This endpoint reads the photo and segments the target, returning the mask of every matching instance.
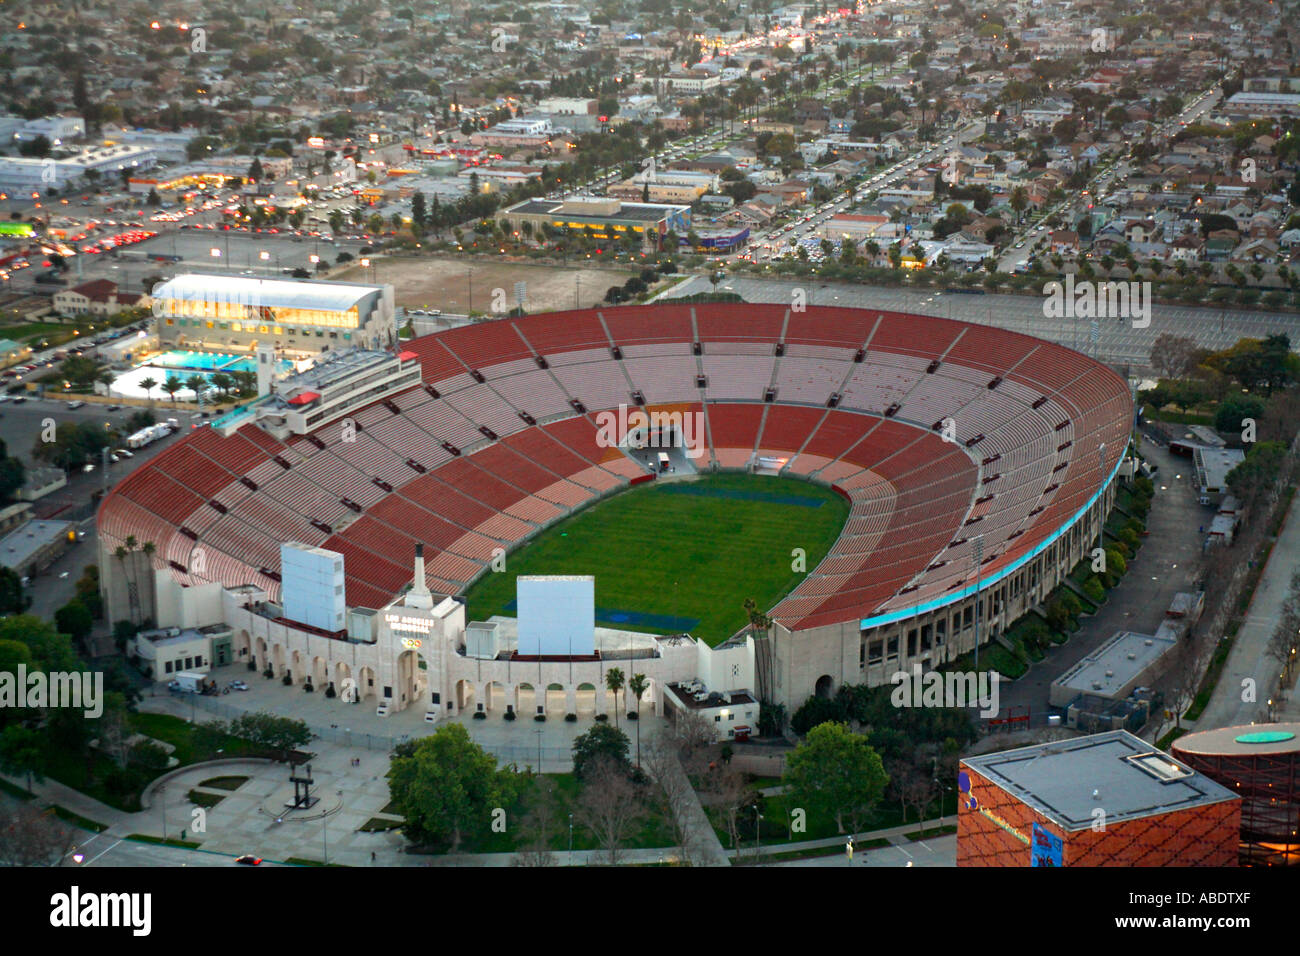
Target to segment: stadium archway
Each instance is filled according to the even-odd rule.
[[[412,649],[399,654],[396,665],[395,685],[393,689],[395,706],[400,710],[418,698],[420,693],[419,681],[418,658],[417,652]]]
[[[520,716],[532,716],[536,711],[536,706],[542,703],[543,697],[537,693],[533,684],[522,682],[516,685],[514,699],[516,713]]]
[[[588,713],[593,714],[597,711],[596,688],[591,682],[579,683],[575,693],[574,706],[574,712],[580,714]]]
[[[485,686],[483,703],[485,711],[503,710],[508,700],[506,688],[501,682],[491,681]]]
[[[351,678],[352,674],[350,666],[344,662],[339,662],[335,665],[334,674],[334,685],[335,691],[339,698],[347,702],[352,702],[347,699],[347,690],[349,685],[346,682]]]
[[[816,680],[815,689],[815,695],[822,698],[829,699],[833,696],[833,678],[829,675],[823,675]]]
[[[473,681],[462,679],[455,684],[455,703],[457,712],[462,713],[474,710],[478,695],[476,686]]]
[[[364,666],[359,669],[357,676],[357,689],[360,700],[364,701],[377,698],[378,692],[375,683],[375,671],[369,666]]]

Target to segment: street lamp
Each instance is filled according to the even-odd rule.
[[[574,817],[572,813],[568,814],[569,830],[569,839],[568,860],[570,867],[572,864],[573,840],[573,823]]]

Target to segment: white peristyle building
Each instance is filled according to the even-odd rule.
[[[649,684],[642,700],[662,716],[697,706],[683,704],[682,686],[708,690],[700,711],[713,721],[720,740],[757,726],[755,648],[750,637],[712,648],[688,635],[665,636],[593,627],[592,577],[533,577],[520,592],[520,618],[495,617],[489,622],[467,622],[465,604],[456,598],[432,593],[426,584],[422,546],[414,554],[412,584],[403,595],[380,609],[348,608],[340,602],[345,556],[327,550],[288,543],[281,548],[281,602],[271,601],[266,590],[250,585],[227,589],[216,583],[184,587],[162,568],[152,574],[160,626],[230,634],[232,664],[254,663],[254,669],[297,686],[309,685],[340,702],[367,705],[386,716],[413,706],[423,708],[427,722],[434,723],[465,712],[543,714],[555,719],[592,708],[597,715],[637,706],[622,695],[616,700],[606,689],[605,672],[616,666],[628,677],[642,673]],[[591,637],[569,646],[568,630]],[[214,655],[197,645],[188,648],[191,657]],[[344,628],[333,627],[341,608]]]

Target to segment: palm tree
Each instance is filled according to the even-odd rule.
[[[228,397],[230,391],[233,385],[233,380],[230,375],[224,372],[214,372],[209,381],[213,387],[219,390],[224,398]]]
[[[640,768],[640,729],[639,710],[642,696],[648,688],[648,681],[644,674],[635,673],[628,682],[628,689],[635,695],[637,716],[636,725],[637,751],[637,767]]]
[[[99,371],[96,378],[97,382],[105,386],[105,394],[110,394],[110,390],[112,385],[115,380],[116,376],[111,370],[106,368]]]
[[[605,681],[607,689],[614,694],[614,709],[616,721],[616,730],[618,726],[618,693],[624,687],[625,679],[623,672],[618,668],[611,668],[606,674]]]
[[[201,392],[207,384],[206,379],[201,375],[196,373],[187,377],[185,381],[185,386],[194,392],[195,400],[198,401]]]
[[[176,404],[175,395],[183,386],[181,379],[177,376],[173,375],[169,375],[162,385],[163,390],[167,393],[172,401],[174,408]]]
[[[152,404],[152,399],[151,392],[154,387],[157,387],[158,383],[153,377],[147,377],[140,379],[139,386],[146,391],[146,395]]]

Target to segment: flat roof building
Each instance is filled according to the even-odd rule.
[[[1055,707],[1066,707],[1077,696],[1084,694],[1113,699],[1127,698],[1136,687],[1149,683],[1162,671],[1166,656],[1177,647],[1176,642],[1163,636],[1122,631],[1115,634],[1099,648],[1079,661],[1051,684],[1048,701]]]
[[[75,527],[72,521],[30,520],[0,539],[0,565],[11,569],[20,575],[27,575],[33,570],[41,570],[59,557],[75,539]]]
[[[1242,801],[1235,793],[1127,732],[1119,730],[964,759],[960,763],[957,866],[1236,866]]]
[[[154,308],[160,344],[164,347],[183,345],[227,349],[255,349],[259,343],[287,351],[308,354],[352,347],[372,349],[390,347],[396,340],[393,286],[191,273],[177,276],[154,289]]]
[[[1245,459],[1245,453],[1238,449],[1198,447],[1193,450],[1194,465],[1201,503],[1208,505],[1217,505],[1227,493],[1227,475]]]
[[[535,235],[540,235],[544,226],[559,232],[588,236],[595,239],[620,240],[630,236],[638,237],[644,247],[658,248],[667,232],[672,231],[683,237],[691,227],[690,205],[623,202],[616,199],[596,200],[571,199],[555,200],[536,198],[523,201],[499,212],[496,217],[512,231],[520,231],[525,223],[530,223]]]

